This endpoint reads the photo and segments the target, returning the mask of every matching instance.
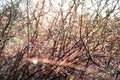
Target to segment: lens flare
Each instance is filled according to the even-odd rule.
[[[32,64],[37,64],[38,62],[37,58],[36,60],[35,58],[32,62],[34,63]]]

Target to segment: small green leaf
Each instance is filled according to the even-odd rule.
[[[74,76],[71,76],[69,80],[74,80]]]

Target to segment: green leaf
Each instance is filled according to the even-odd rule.
[[[74,76],[71,76],[69,80],[74,80]]]

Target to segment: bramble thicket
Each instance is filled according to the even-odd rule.
[[[120,0],[35,0],[0,0],[0,80],[119,80],[120,68]]]

